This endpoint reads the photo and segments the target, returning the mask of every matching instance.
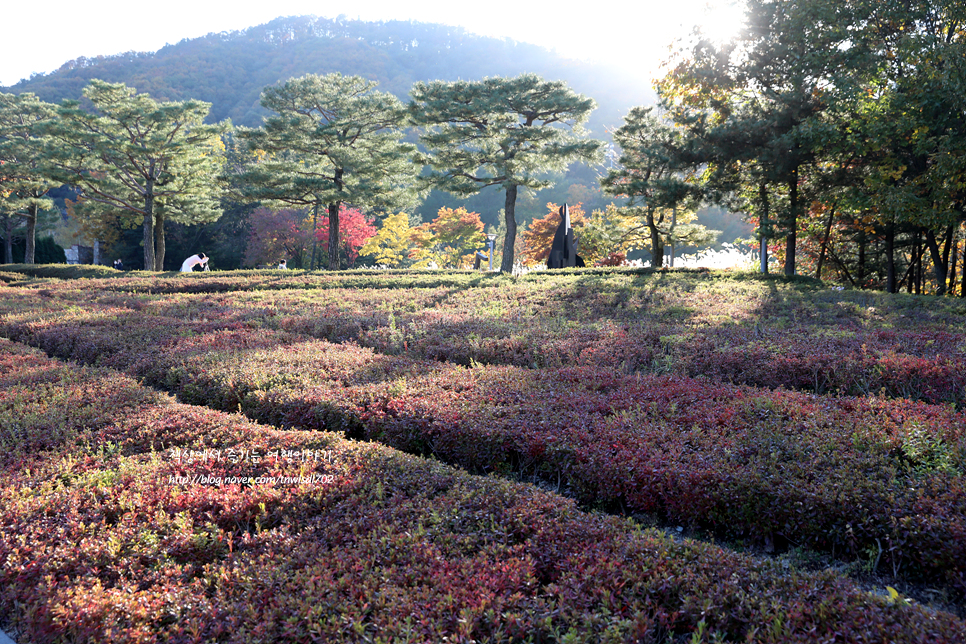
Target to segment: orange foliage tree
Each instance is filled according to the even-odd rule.
[[[463,207],[455,209],[443,207],[439,210],[436,218],[431,222],[423,224],[414,229],[411,239],[417,247],[414,252],[414,258],[420,260],[420,264],[428,264],[431,260],[439,265],[458,268],[466,259],[466,255],[484,246],[483,225],[479,213],[469,212]]]
[[[547,203],[548,214],[542,218],[534,220],[522,234],[525,244],[528,263],[538,263],[545,262],[549,256],[555,233],[560,223],[559,206],[553,203]],[[572,228],[576,229],[584,226],[587,221],[581,202],[569,207],[571,223]]]

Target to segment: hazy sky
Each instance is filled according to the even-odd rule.
[[[660,2],[625,0],[597,0],[568,6],[503,0],[487,2],[357,0],[351,3],[326,0],[270,0],[266,2],[237,2],[231,9],[217,8],[205,0],[169,0],[153,3],[132,3],[128,0],[96,0],[78,1],[54,0],[38,15],[37,6],[27,1],[7,4],[0,34],[0,85],[9,86],[34,73],[49,73],[74,58],[138,51],[156,51],[166,44],[215,32],[230,31],[264,23],[281,16],[311,15],[369,20],[413,20],[463,26],[469,32],[537,44],[571,57],[610,63],[643,78],[653,75],[673,39],[699,22],[715,32],[725,32],[737,28],[737,13],[731,0],[675,0]],[[152,13],[145,7],[157,7]]]

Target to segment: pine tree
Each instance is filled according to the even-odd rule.
[[[581,137],[582,125],[596,105],[593,99],[578,94],[561,81],[546,81],[534,74],[525,74],[514,78],[488,78],[478,81],[416,83],[413,88],[410,109],[416,123],[428,127],[420,139],[430,153],[424,158],[432,168],[429,179],[434,187],[459,195],[471,195],[489,186],[500,186],[505,192],[504,212],[506,233],[500,271],[512,272],[517,231],[515,208],[518,188],[541,189],[551,184],[545,177],[548,172],[565,170],[570,163],[580,160],[591,162],[599,160],[602,142]]]
[[[93,80],[83,92],[93,105],[95,113],[86,112],[78,101],[64,101],[57,111],[59,116],[40,130],[49,140],[45,150],[59,180],[79,186],[85,200],[104,207],[129,213],[143,220],[144,270],[163,270],[165,250],[164,225],[168,219],[188,224],[215,221],[222,215],[219,203],[223,145],[220,138],[228,126],[204,124],[210,105],[199,101],[159,102],[124,85]]]
[[[614,140],[621,147],[620,166],[610,170],[600,183],[606,192],[628,198],[628,205],[624,210],[624,215],[641,220],[650,240],[653,267],[663,263],[665,243],[673,243],[681,237],[681,231],[676,230],[679,224],[686,224],[694,219],[700,195],[692,180],[696,170],[694,165],[681,156],[682,136],[678,130],[655,115],[650,107],[635,107],[625,118],[625,123],[614,132]],[[691,234],[701,229],[692,225],[687,230]]]
[[[50,186],[49,173],[44,152],[44,141],[35,126],[54,117],[54,106],[46,103],[29,93],[17,95],[0,93],[0,161],[2,165],[0,172],[0,208],[7,219],[17,215],[23,218],[26,225],[26,246],[24,263],[32,265],[35,261],[36,231],[39,211],[53,208],[53,201],[45,196]]]
[[[747,0],[746,28],[731,42],[719,46],[700,38],[659,85],[663,103],[670,107],[674,120],[687,126],[690,138],[701,147],[701,161],[709,163],[711,187],[722,195],[742,191],[761,213],[759,233],[763,240],[776,230],[785,234],[785,275],[796,274],[797,233],[806,202],[807,174],[816,172],[831,141],[838,137],[838,125],[825,117],[829,109],[855,95],[862,72],[865,50],[855,42],[856,4],[822,0],[800,3],[783,0]]]
[[[923,237],[933,266],[937,294],[946,294],[951,252],[955,233],[966,218],[966,112],[966,64],[966,41],[963,30],[966,8],[962,2],[920,0],[901,3],[867,3],[861,36],[881,63],[875,68],[878,74],[849,125],[863,157],[865,195],[887,233],[889,245],[894,246],[896,231],[907,230],[917,240]],[[891,292],[897,289],[894,260],[890,251],[887,288]]]
[[[339,269],[341,241],[339,214],[343,204],[374,210],[388,211],[412,205],[416,201],[415,179],[418,169],[412,162],[415,146],[401,141],[405,110],[400,101],[390,94],[375,90],[376,83],[357,77],[335,73],[324,76],[308,75],[265,89],[260,104],[276,114],[265,119],[262,129],[242,129],[238,136],[263,159],[243,169],[238,179],[244,198],[257,201],[311,207],[316,221],[321,207],[327,209],[330,233],[328,237],[328,267],[333,270]]]

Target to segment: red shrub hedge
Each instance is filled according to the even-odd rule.
[[[966,404],[966,344],[962,319],[952,303],[939,298],[923,311],[922,301],[900,295],[884,298],[871,293],[827,292],[767,280],[741,281],[709,273],[637,275],[627,272],[527,276],[521,280],[475,274],[369,273],[275,275],[258,273],[32,283],[10,291],[44,292],[49,303],[64,307],[67,300],[136,311],[139,316],[161,316],[210,326],[244,324],[296,333],[336,342],[353,341],[381,352],[463,364],[505,364],[539,368],[581,365],[712,378],[757,386],[864,395],[872,393],[942,403]]]
[[[803,574],[708,545],[670,539],[619,520],[576,511],[573,502],[525,485],[472,476],[374,444],[352,443],[323,432],[280,432],[227,414],[187,406],[139,389],[132,380],[104,369],[72,369],[4,341],[0,345],[5,386],[24,390],[42,380],[56,400],[71,400],[76,410],[93,420],[59,444],[0,462],[0,619],[23,642],[164,642],[548,641],[959,642],[966,636],[966,623],[954,616],[864,592],[830,574]],[[130,401],[125,415],[114,414],[84,391],[112,386]],[[47,429],[36,413],[17,425],[25,437]],[[2,435],[11,436],[12,420],[2,415]],[[248,477],[303,477],[293,483]],[[228,453],[250,455],[232,461]]]
[[[752,389],[698,379],[629,375],[588,367],[536,370],[493,366],[467,369],[444,363],[381,355],[352,344],[337,345],[234,323],[229,326],[126,314],[113,318],[99,314],[83,328],[70,321],[8,324],[6,332],[61,356],[115,366],[193,402],[227,410],[241,410],[259,421],[289,427],[343,431],[419,454],[432,454],[476,472],[513,471],[566,483],[581,500],[636,511],[658,512],[671,519],[762,542],[785,540],[850,558],[865,557],[911,578],[941,579],[956,588],[966,583],[966,425],[962,415],[947,408],[900,400],[825,398],[798,393]]]

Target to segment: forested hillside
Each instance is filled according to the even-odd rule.
[[[159,100],[197,99],[212,103],[209,123],[230,118],[235,125],[258,126],[265,112],[258,104],[263,87],[305,74],[339,72],[378,81],[380,88],[405,100],[414,82],[421,80],[479,79],[488,76],[513,76],[526,72],[565,81],[579,92],[593,97],[599,105],[589,124],[597,136],[604,135],[604,126],[616,126],[629,107],[654,100],[649,87],[626,84],[616,72],[600,66],[577,62],[534,45],[473,35],[458,27],[403,21],[376,22],[303,16],[282,18],[244,30],[210,34],[204,38],[188,39],[154,52],[130,52],[110,57],[80,58],[65,63],[61,68],[47,75],[38,75],[0,91],[16,93],[33,92],[44,101],[59,102],[65,98],[77,99],[91,78],[124,83]]]

